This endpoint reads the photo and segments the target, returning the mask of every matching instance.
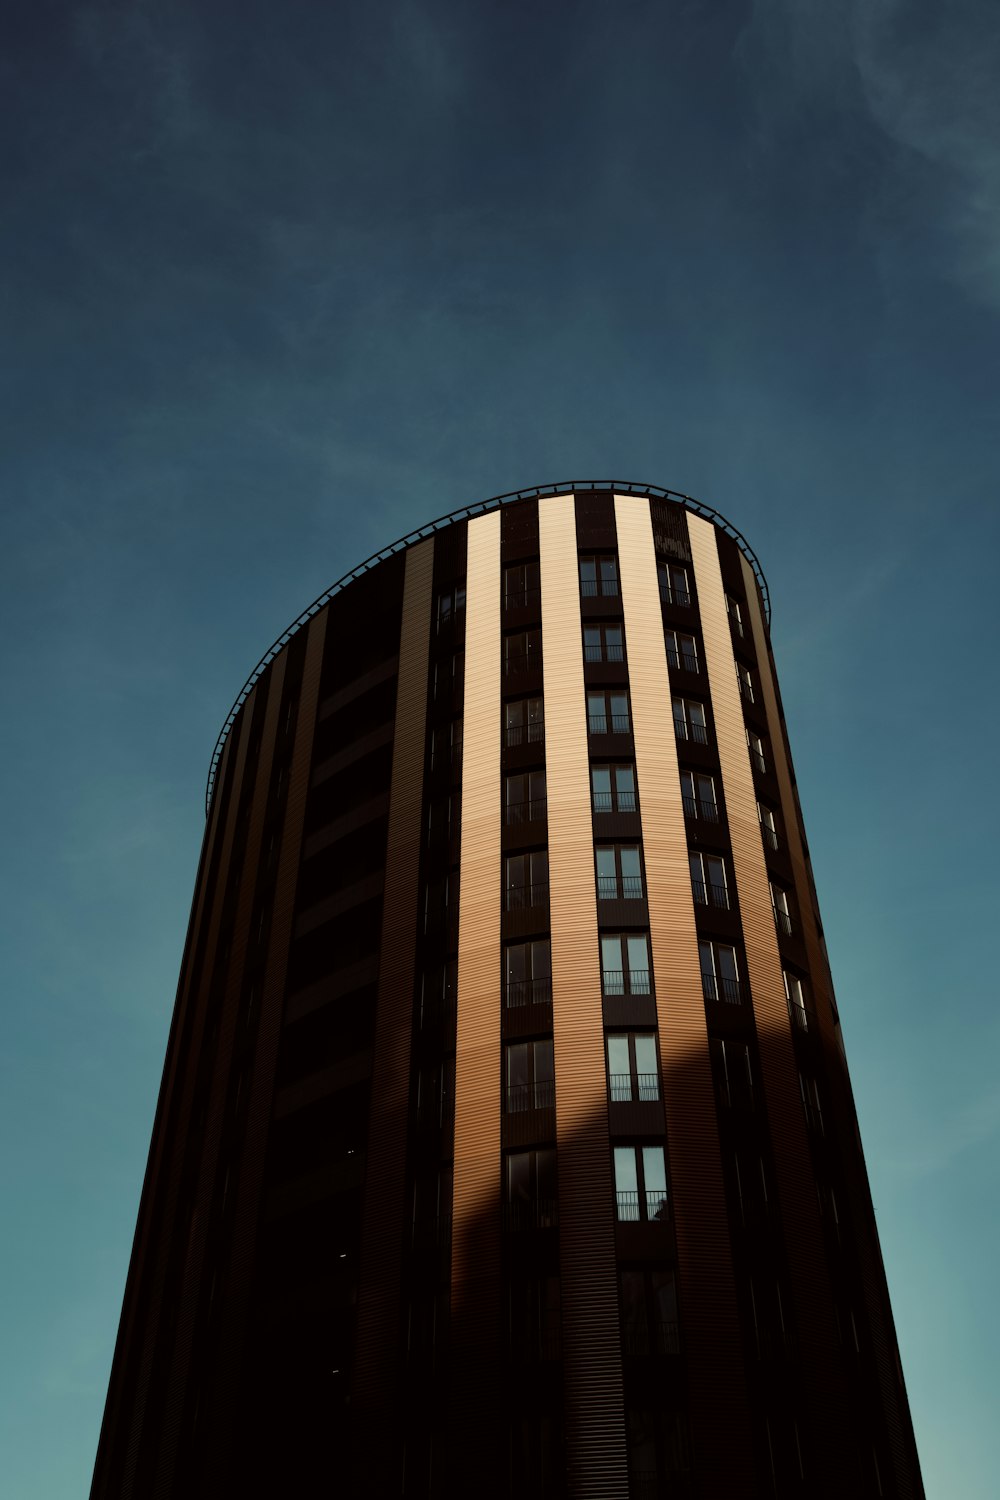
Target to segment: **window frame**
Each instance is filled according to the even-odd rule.
[[[515,1039],[503,1043],[503,1084],[504,1114],[509,1115],[521,1115],[533,1110],[555,1108],[554,1050],[552,1037],[525,1040]],[[524,1082],[511,1082],[511,1065],[523,1059],[523,1068]]]
[[[619,688],[588,689],[586,691],[586,704],[588,735],[631,735],[632,729],[630,695],[627,689]],[[602,706],[600,713],[595,711],[594,705],[600,702]],[[624,713],[620,707],[624,702]]]
[[[713,939],[699,939],[699,958],[704,998],[711,1003],[742,1004],[744,1000],[744,982],[738,952],[735,945]],[[723,953],[731,955],[734,976],[728,976],[720,971],[719,958]],[[711,956],[712,964],[710,972],[705,966],[706,952]]]
[[[665,631],[665,647],[669,666],[676,671],[682,671],[695,675],[700,675],[700,659],[697,638],[692,634],[670,628]],[[690,649],[685,649],[685,642]]]
[[[689,865],[691,876],[694,904],[724,910],[731,910],[732,904],[729,891],[729,879],[724,856],[689,849]],[[706,862],[717,867],[717,872],[721,871],[721,882],[710,880]],[[696,875],[696,864],[699,872]]]
[[[691,604],[690,582],[687,568],[679,564],[657,560],[657,579],[661,603],[665,603],[677,607],[688,608]]]
[[[608,1080],[608,1097],[610,1103],[658,1103],[661,1097],[658,1037],[656,1031],[642,1030],[611,1030],[605,1034],[605,1056]],[[614,1050],[621,1056],[621,1043],[625,1042],[629,1071],[623,1074],[620,1069],[612,1070],[612,1042],[619,1044]],[[640,1067],[640,1062],[646,1063],[651,1060],[654,1066],[652,1073],[646,1066]],[[652,1058],[649,1057],[647,1043],[652,1045]],[[624,1079],[628,1085],[626,1093]]]
[[[591,779],[591,803],[593,813],[598,816],[614,814],[626,816],[630,816],[638,812],[638,793],[634,762],[623,761],[596,762],[590,765]],[[607,771],[609,779],[609,792],[598,792],[594,785],[594,774]],[[632,783],[631,790],[620,788],[618,772],[629,772]],[[610,799],[610,805],[606,807],[597,805],[597,798],[605,796]],[[631,798],[632,805],[623,807],[621,803],[623,794],[627,798]]]
[[[624,624],[620,621],[603,622],[597,621],[586,621],[583,625],[583,648],[585,664],[603,663],[614,664],[622,664],[625,660],[625,641]],[[607,638],[609,632],[617,632],[621,639],[616,643],[609,642]],[[597,636],[597,642],[588,644],[587,635]]]
[[[706,705],[699,700],[673,694],[671,698],[671,704],[676,738],[681,741],[705,745],[709,744],[708,727],[708,717]],[[700,712],[702,720],[700,725],[690,712],[692,708]],[[678,715],[678,705],[682,712]]]
[[[649,933],[645,932],[599,933],[602,995],[606,997],[637,996],[653,995],[653,985]],[[636,944],[641,940],[644,945],[646,958],[646,968],[633,967],[630,944]],[[605,960],[611,944],[618,944],[619,967],[613,968],[608,966]],[[618,979],[608,978],[617,974]]]
[[[546,773],[544,769],[507,773],[504,778],[504,822],[507,827],[542,821],[547,818],[547,792]],[[511,787],[518,782],[522,783],[526,796],[516,800],[510,798]],[[523,814],[512,814],[513,808],[524,808],[528,811]]]
[[[548,904],[550,883],[549,878],[548,849],[510,852],[504,857],[504,910],[508,912],[531,910]],[[512,867],[521,862],[528,878],[516,883],[511,880]],[[528,892],[526,899],[511,898],[514,891]]]
[[[603,900],[645,900],[645,883],[641,844],[638,840],[612,844],[600,843],[595,845],[595,867],[597,899],[599,903]],[[601,855],[612,854],[615,873],[601,873]],[[635,853],[636,872],[625,873],[622,855]],[[612,881],[614,889],[609,889],[607,881]]]
[[[720,821],[719,806],[713,774],[680,769],[682,804],[684,815],[698,820],[715,823]],[[712,798],[710,805],[699,794],[698,782],[707,782],[711,790]],[[684,777],[690,780],[690,790],[685,789]]]
[[[662,1141],[652,1142],[615,1142],[612,1148],[616,1223],[666,1223],[671,1217],[671,1203],[665,1151]],[[652,1172],[653,1176],[662,1175],[663,1187],[648,1185],[655,1156],[659,1154],[660,1173]],[[632,1172],[623,1178],[621,1173],[627,1155],[632,1157]],[[620,1182],[634,1179],[636,1187],[623,1187]]]
[[[527,744],[544,744],[544,698],[542,694],[534,694],[504,701],[504,748],[517,748]],[[513,722],[517,715],[511,712],[521,710],[521,723]]]
[[[504,1010],[518,1009],[532,1005],[551,1005],[552,994],[551,975],[551,943],[548,937],[505,942],[502,951]],[[519,967],[513,961],[516,954],[522,957],[524,973],[519,977],[512,975],[512,967]]]
[[[616,553],[600,552],[578,554],[578,573],[581,598],[620,597],[620,582],[618,570],[618,559]],[[585,568],[594,568],[594,577],[590,579],[584,576]]]

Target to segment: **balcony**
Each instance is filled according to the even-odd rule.
[[[594,814],[609,814],[615,812],[622,814],[634,814],[637,809],[636,797],[634,792],[618,792],[616,805],[614,794],[610,792],[592,792]]]
[[[597,892],[599,900],[642,900],[644,894],[641,876],[629,875],[618,878],[611,876],[597,876]]]
[[[505,744],[507,748],[514,748],[529,744],[542,743],[544,739],[544,719],[538,719],[526,725],[508,725],[505,730]]]
[[[765,823],[760,823],[761,830],[764,843],[773,850],[777,851],[779,847],[779,841],[777,833],[773,827]]]
[[[666,649],[668,661],[672,669],[694,674],[699,674],[699,663],[697,655],[684,651],[678,652],[669,642]]]
[[[536,881],[517,886],[507,886],[506,891],[506,911],[519,911],[546,907],[549,899],[549,881]]]
[[[514,677],[541,670],[541,651],[533,651],[508,654],[505,660],[505,674],[509,677]]]
[[[664,1189],[648,1191],[628,1190],[617,1190],[616,1195],[617,1217],[619,1222],[666,1222],[669,1217],[668,1197]]]
[[[807,1035],[811,1028],[809,1014],[805,1007],[789,1000],[788,1006],[789,1016],[794,1028]]]
[[[603,645],[589,645],[584,647],[584,658],[587,663],[624,663],[624,648],[620,645],[607,643]]]
[[[517,980],[508,980],[506,987],[506,1008],[519,1008],[524,1006],[541,1004],[550,1005],[552,997],[550,976],[544,978]]]
[[[539,587],[532,587],[519,590],[512,590],[505,595],[505,608],[511,611],[529,609],[527,608],[537,609],[540,604],[541,592]]]
[[[506,804],[506,821],[508,825],[519,824],[544,820],[547,815],[547,798],[534,798]]]
[[[691,602],[690,593],[678,587],[674,587],[666,583],[661,579],[659,585],[659,592],[661,603],[671,604],[680,607],[689,607]]]
[[[503,1215],[504,1229],[514,1232],[553,1228],[558,1225],[558,1199],[517,1199],[504,1205]]]
[[[706,1000],[716,1003],[738,1004],[742,1003],[742,987],[739,979],[719,977],[710,972],[702,971],[703,994]]]
[[[602,972],[602,991],[604,996],[651,995],[651,975],[649,969],[615,970],[605,968]]]
[[[773,913],[777,929],[786,936],[792,936],[793,930],[793,925],[791,917],[789,913],[778,907],[773,907]]]
[[[728,888],[724,885],[694,880],[692,882],[694,901],[698,904],[706,906],[710,905],[725,910],[730,910],[730,902],[728,892]]]
[[[585,580],[581,579],[581,597],[585,598],[608,597],[617,597],[620,593],[617,579],[604,578],[600,580],[590,579]]]
[[[655,1102],[659,1101],[659,1077],[656,1073],[624,1074],[609,1074],[610,1095],[612,1103]]]
[[[553,1108],[555,1103],[555,1088],[553,1080],[544,1080],[528,1084],[508,1086],[506,1093],[506,1108],[508,1114],[520,1114],[532,1110]]]
[[[682,798],[684,816],[718,824],[719,816],[717,805],[711,802],[684,794]]]
[[[675,717],[675,732],[678,739],[684,741],[690,740],[696,744],[708,745],[708,736],[707,725],[691,722],[685,719]]]
[[[762,774],[767,774],[767,764],[764,755],[757,749],[750,747],[749,751],[751,763],[755,770]],[[778,847],[775,843],[774,847]]]
[[[588,727],[590,735],[622,734],[626,735],[631,733],[631,723],[629,714],[590,714],[588,718]]]

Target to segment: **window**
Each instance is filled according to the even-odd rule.
[[[505,743],[508,748],[514,748],[525,744],[540,743],[544,740],[544,718],[543,699],[539,697],[530,697],[509,702],[504,705],[505,725]]]
[[[464,685],[464,672],[465,652],[461,650],[452,653],[435,662],[434,669],[434,699],[438,702],[449,698]]]
[[[676,1476],[689,1476],[691,1467],[690,1442],[686,1422],[681,1414],[659,1406],[655,1410],[629,1408],[626,1413],[630,1494],[638,1500],[650,1500],[663,1494],[690,1494],[688,1477],[677,1482]]]
[[[449,625],[460,615],[464,613],[466,602],[466,593],[464,581],[454,587],[439,594],[437,604],[437,627],[438,633]]]
[[[413,1244],[434,1245],[447,1244],[450,1237],[452,1201],[452,1168],[447,1165],[434,1174],[417,1177],[414,1183],[413,1202]]]
[[[549,939],[544,939],[508,945],[505,951],[505,972],[506,1002],[508,1009],[531,1004],[551,1004],[551,965]]]
[[[424,919],[423,930],[425,935],[440,931],[448,921],[457,916],[459,906],[460,872],[457,868],[442,877],[428,881],[425,887],[424,898]]]
[[[750,1052],[747,1044],[743,1042],[713,1038],[710,1042],[712,1064],[718,1098],[724,1107],[733,1109],[752,1108],[754,1100]]]
[[[457,962],[453,960],[424,974],[421,990],[421,1027],[440,1025],[443,1020],[454,1016],[457,990]]]
[[[455,1059],[449,1058],[440,1063],[419,1069],[417,1080],[417,1117],[420,1124],[426,1126],[442,1127],[450,1123],[454,1097]]]
[[[665,1221],[668,1216],[668,1203],[664,1152],[662,1146],[629,1146],[614,1147],[614,1159],[617,1217],[620,1222]]]
[[[547,816],[546,781],[544,770],[511,775],[505,778],[505,817],[508,825],[541,820]]]
[[[708,744],[707,727],[705,709],[703,703],[674,696],[672,702],[676,737],[681,740],[690,740],[702,744]]]
[[[719,821],[719,815],[713,776],[682,770],[681,777],[682,800],[685,816],[715,823]]]
[[[793,1025],[804,1032],[808,1032],[810,1028],[809,1014],[806,1003],[806,992],[802,981],[795,975],[783,969],[783,977],[789,1016],[792,1021]]]
[[[689,606],[691,601],[686,568],[660,561],[657,566],[660,597],[662,602],[685,607]]]
[[[614,812],[626,814],[636,813],[637,807],[634,766],[629,765],[595,765],[591,767],[591,777],[594,813],[609,813]]]
[[[509,1286],[509,1340],[511,1355],[518,1362],[535,1362],[541,1360],[554,1360],[560,1358],[560,1281],[557,1275],[527,1278],[519,1277],[511,1280]]]
[[[542,656],[541,632],[538,628],[506,635],[503,640],[504,654],[504,672],[509,677],[522,675],[526,672],[540,669]]]
[[[631,732],[631,726],[628,693],[616,691],[587,693],[588,730],[590,734],[627,734]]]
[[[752,704],[755,700],[752,674],[749,668],[737,661],[736,668],[739,691],[745,700]]]
[[[452,831],[458,827],[460,822],[460,793],[456,792],[446,797],[439,798],[429,803],[427,825],[428,841],[451,837]]]
[[[435,727],[431,732],[431,769],[436,770],[445,765],[449,764],[456,768],[461,765],[463,748],[463,719],[455,719],[451,723]]]
[[[555,1147],[511,1153],[506,1157],[506,1226],[513,1230],[554,1227],[558,1221],[558,1204]]]
[[[774,811],[758,801],[757,806],[762,835],[765,845],[776,851],[779,847],[779,840],[777,820]]]
[[[549,894],[548,851],[537,851],[531,853],[508,856],[505,863],[505,877],[506,911],[524,910],[547,905]]]
[[[762,737],[747,728],[746,736],[751,762],[755,769],[761,773],[767,773],[767,764],[764,743]]]
[[[820,1135],[824,1134],[823,1116],[819,1086],[815,1078],[799,1072],[800,1090],[807,1124]]]
[[[596,848],[597,892],[599,900],[619,899],[632,900],[642,899],[644,893],[641,866],[640,848],[636,845],[611,845]]]
[[[730,903],[726,875],[725,864],[722,858],[700,853],[689,853],[689,860],[694,900],[697,904],[714,906],[721,909],[729,909]]]
[[[659,1099],[659,1070],[655,1034],[649,1033],[608,1034],[606,1041],[610,1097],[613,1103],[654,1102]]]
[[[792,935],[793,925],[788,891],[772,881],[770,885],[772,908],[776,925],[779,931],[788,936]]]
[[[580,574],[581,594],[584,598],[602,596],[618,596],[619,592],[617,561],[613,555],[600,555],[580,558],[579,566]]]
[[[604,996],[641,995],[651,995],[651,979],[649,961],[648,939],[645,934],[601,936],[602,983]]]
[[[771,1195],[768,1188],[768,1176],[763,1157],[754,1151],[738,1150],[733,1154],[734,1177],[741,1220],[744,1226],[767,1224],[770,1214]]]
[[[597,662],[620,663],[624,661],[624,630],[621,624],[586,626],[583,631],[584,643],[584,658],[586,662]]]
[[[539,604],[540,598],[540,566],[538,560],[505,567],[504,574],[504,591],[505,607],[509,609],[518,609]]]
[[[693,636],[668,630],[665,635],[667,658],[672,669],[695,673],[699,673],[699,662],[697,644]]]
[[[739,637],[744,637],[744,629],[740,602],[733,597],[726,594],[726,605],[732,628]]]
[[[505,1051],[506,1093],[506,1110],[508,1114],[522,1113],[528,1110],[553,1107],[555,1100],[553,1049],[552,1039],[507,1044]]]
[[[742,999],[741,986],[736,951],[732,946],[711,941],[699,941],[700,961],[704,996],[708,1001],[738,1004]]]
[[[626,1355],[675,1355],[680,1353],[675,1275],[672,1270],[623,1270],[620,1275],[623,1350]]]

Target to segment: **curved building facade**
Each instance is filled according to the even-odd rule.
[[[771,651],[764,579],[749,548],[721,517],[685,497],[634,485],[565,485],[507,497],[446,518],[375,559],[313,605],[271,651],[240,696],[213,761],[208,820],[94,1478],[93,1500],[272,1495],[555,1497],[922,1497],[923,1492]]]

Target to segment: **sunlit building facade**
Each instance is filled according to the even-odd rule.
[[[575,484],[522,492],[458,512],[385,550],[313,604],[256,668],[227,722],[211,767],[208,820],[95,1474],[93,1497],[350,1496],[463,1497],[923,1497],[921,1480],[770,646],[767,589],[753,552],[723,517],[687,497],[643,485]]]

